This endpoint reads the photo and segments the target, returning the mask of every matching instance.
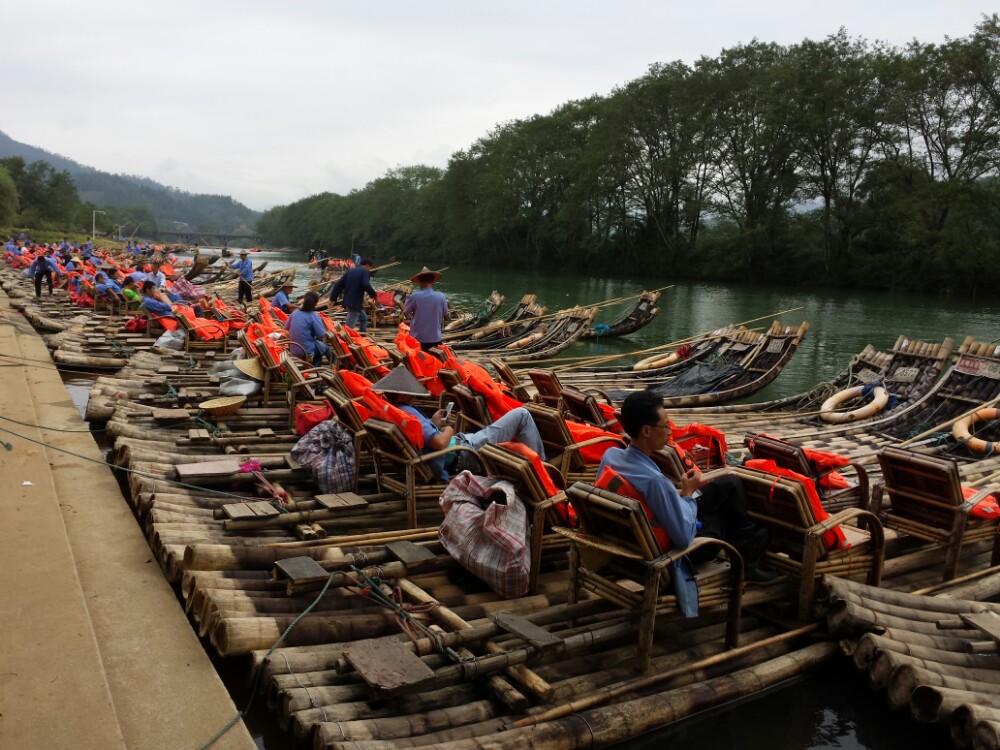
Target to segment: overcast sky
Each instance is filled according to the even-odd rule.
[[[823,3],[782,0],[496,0],[492,3],[451,0],[340,2],[333,0],[177,0],[170,2],[91,0],[4,0],[1,16],[6,33],[0,49],[0,129],[15,139],[109,172],[141,175],[189,192],[228,195],[260,211],[324,191],[346,194],[396,166],[422,164],[444,167],[451,153],[464,149],[500,122],[546,113],[567,101],[601,93],[642,75],[650,63],[713,57],[725,48],[756,39],[787,44],[830,36],[843,25],[851,36],[897,44],[969,36],[982,15],[996,10],[981,0],[845,0]]]

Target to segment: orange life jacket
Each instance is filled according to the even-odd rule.
[[[705,470],[726,466],[725,455],[728,449],[724,434],[716,428],[698,423],[692,423],[683,427],[678,427],[671,422],[671,436],[668,442],[676,449],[681,456],[686,468],[695,468],[696,462],[691,454],[695,453],[702,457],[701,466]]]
[[[749,468],[755,469],[779,477],[789,478],[802,484],[808,497],[815,521],[821,523],[829,518],[829,514],[823,507],[814,483],[812,479],[789,469],[778,466],[776,462],[770,459],[750,459],[743,464]],[[850,546],[843,531],[838,526],[825,533],[822,537],[827,550],[845,549]]]
[[[639,501],[655,538],[660,548],[661,553],[671,549],[671,542],[665,529],[645,501],[641,494],[627,479],[607,465],[595,481],[595,487],[606,489],[619,495]]]

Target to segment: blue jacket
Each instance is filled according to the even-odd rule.
[[[231,267],[238,270],[240,276],[244,281],[251,282],[254,280],[253,264],[249,258],[234,261],[230,266]]]
[[[346,272],[335,284],[331,292],[330,301],[333,306],[343,292],[344,307],[354,310],[362,310],[365,292],[373,299],[377,299],[377,295],[370,283],[370,273],[368,268],[364,266],[358,266]]]

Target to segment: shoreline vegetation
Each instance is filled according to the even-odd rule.
[[[849,36],[844,28],[824,39],[785,46],[754,40],[693,62],[655,63],[644,75],[605,94],[563,104],[548,114],[505,122],[452,156],[444,169],[424,165],[400,166],[347,195],[323,193],[265,211],[254,228],[265,246],[323,249],[337,258],[357,253],[377,258],[620,276],[646,275],[682,279],[996,295],[1000,269],[1000,15],[983,16],[969,36],[933,45],[915,40],[902,48]],[[0,159],[0,225],[79,226],[92,223],[109,233],[128,214],[136,223],[157,226],[148,209],[109,207],[102,211],[78,199],[70,177],[38,161],[26,168]]]

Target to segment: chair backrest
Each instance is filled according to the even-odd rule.
[[[440,368],[437,372],[437,376],[441,384],[446,391],[450,391],[454,386],[463,384],[463,382],[460,374],[455,370],[447,368]]]
[[[747,503],[747,509],[752,517],[768,529],[772,548],[777,551],[787,552],[800,560],[804,550],[805,530],[817,524],[803,484],[791,478],[773,475],[741,467],[735,467],[728,470],[742,481]]]
[[[539,400],[545,405],[552,408],[560,408],[561,402],[561,394],[563,387],[559,380],[557,375],[551,370],[532,369],[527,371],[528,376],[534,386],[537,392]]]
[[[532,417],[538,430],[544,446],[546,456],[552,458],[561,455],[567,446],[574,442],[571,434],[566,424],[565,419],[559,410],[539,404],[529,403],[525,405]]]
[[[486,444],[478,452],[480,460],[488,475],[510,481],[523,491],[522,499],[531,507],[539,505],[549,499],[549,495],[531,460],[525,456],[498,445]],[[551,508],[546,517],[550,524],[559,524],[565,521]],[[548,477],[559,489],[563,486],[561,476],[557,475]]]
[[[371,439],[373,445],[379,455],[402,468],[408,463],[421,457],[421,453],[409,442],[399,427],[391,422],[374,418],[370,418],[364,423],[365,429]],[[415,476],[417,481],[422,484],[428,484],[440,481],[426,462],[415,462]]]
[[[675,448],[668,444],[658,451],[652,453],[650,457],[664,475],[679,488],[681,479],[686,471],[685,467]]]
[[[761,434],[747,433],[744,438],[744,444],[755,458],[773,460],[779,466],[796,472],[815,480],[819,480],[802,447]]]
[[[648,561],[658,558],[661,553],[641,504],[638,500],[627,498],[583,482],[575,482],[566,493],[579,521],[581,530],[590,535],[632,552],[640,559]]]
[[[523,403],[529,401],[529,395],[525,387],[520,381],[514,371],[501,359],[494,357],[488,360],[489,364],[495,371],[499,380],[510,388],[511,394],[517,399]]]
[[[878,459],[882,469],[885,490],[891,502],[893,515],[914,520],[926,525],[947,529],[952,528],[957,507],[964,502],[957,463],[950,459],[926,455],[893,447],[886,447],[879,452]]]
[[[457,408],[462,417],[464,427],[472,426],[476,430],[481,429],[493,421],[488,409],[485,398],[480,394],[474,392],[466,386],[460,383],[451,387],[445,397],[454,399]]]
[[[577,420],[605,428],[612,424],[616,424],[617,420],[608,420],[604,413],[600,408],[594,395],[589,394],[572,387],[564,386],[560,393],[562,404],[568,414]]]
[[[346,427],[353,432],[357,433],[366,430],[365,422],[351,399],[335,388],[331,387],[324,392],[324,396],[333,408],[336,418]]]

